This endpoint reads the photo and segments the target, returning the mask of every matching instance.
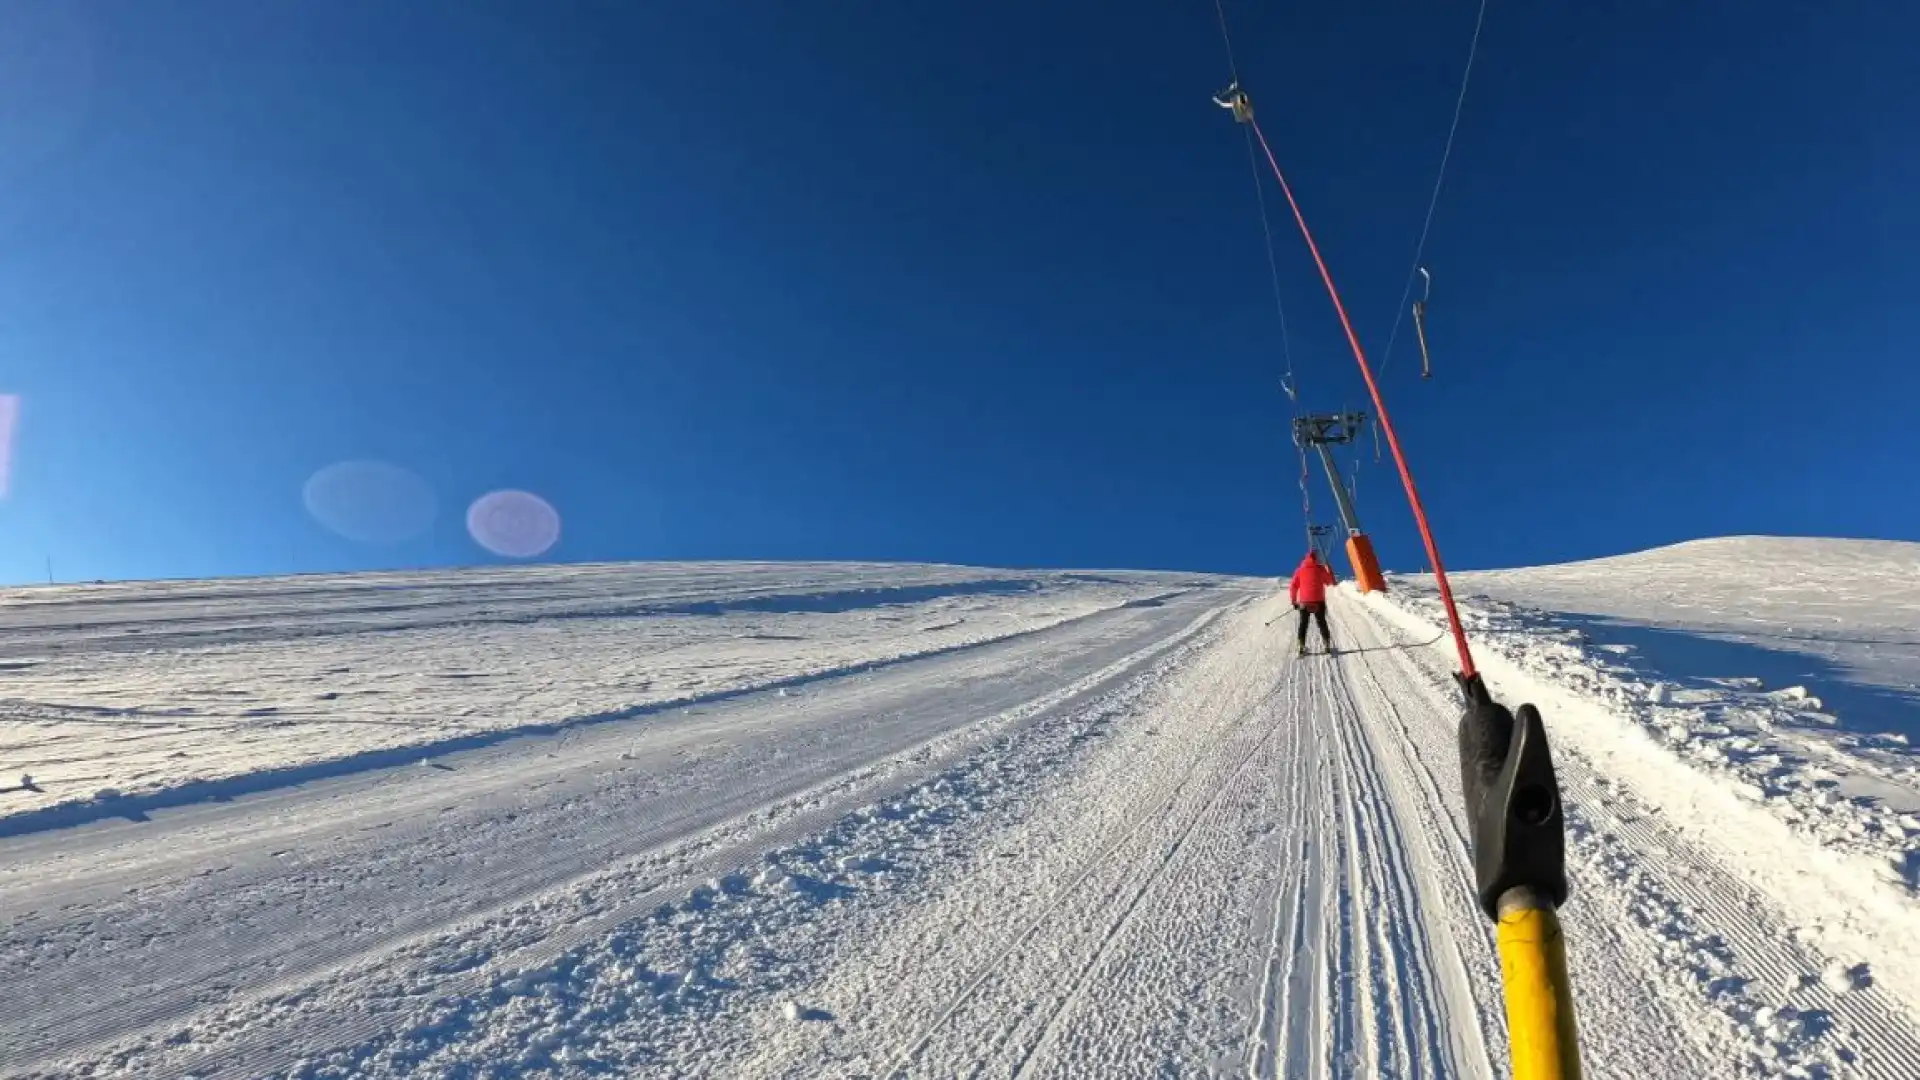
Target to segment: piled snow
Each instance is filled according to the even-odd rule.
[[[1562,742],[1641,790],[1681,827],[1714,839],[1778,893],[1795,897],[1817,936],[1862,953],[1902,925],[1920,933],[1920,758],[1910,741],[1920,730],[1920,545],[1870,541],[1735,537],[1568,565],[1454,575],[1455,598],[1491,679],[1506,678],[1514,695],[1538,696]],[[1421,630],[1437,632],[1443,617],[1429,578],[1395,578],[1376,610],[1415,617]],[[1886,958],[1891,973],[1920,988],[1920,957],[1899,948]]]
[[[72,823],[105,813],[132,815],[166,802],[235,794],[275,784],[396,764],[513,735],[637,715],[766,687],[792,688],[826,675],[1006,638],[1218,580],[1177,574],[991,571],[956,567],[865,564],[618,564],[0,590],[0,778],[0,832]]]
[[[1604,703],[1702,771],[1716,776],[1826,848],[1863,856],[1888,880],[1920,888],[1920,760],[1912,741],[1920,732],[1920,544],[1830,539],[1748,537],[1698,541],[1626,556],[1548,567],[1457,574],[1453,586],[1475,640],[1537,676]],[[1396,579],[1396,601],[1437,624],[1442,616],[1425,578]]]
[[[1686,667],[1702,664],[1728,666],[1786,689],[1802,679],[1815,679],[1853,726],[1920,738],[1920,543],[1814,538],[1737,537],[1696,541],[1618,557],[1545,567],[1457,574],[1460,590],[1551,611],[1598,618],[1597,627],[1636,627],[1685,633],[1703,641],[1673,642],[1652,634],[1620,634],[1625,643]]]

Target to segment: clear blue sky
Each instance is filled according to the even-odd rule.
[[[863,558],[1275,572],[1298,559],[1300,529],[1274,319],[1241,132],[1207,100],[1227,73],[1210,1],[919,3],[15,3],[0,18],[0,391],[21,398],[8,497],[0,505],[0,581],[70,578],[208,575],[488,562],[463,525],[465,504],[500,487],[538,492],[565,520],[553,558]],[[1528,4],[1495,0],[1428,258],[1438,379],[1422,384],[1403,340],[1384,376],[1450,563],[1465,567],[1557,561],[1736,531],[1920,538],[1914,301],[1920,296],[1920,143],[1912,123],[1920,7],[1868,3]],[[1299,4],[1229,0],[1243,72],[1371,348],[1384,346],[1433,177],[1473,19],[1475,0]],[[440,500],[432,530],[399,544],[360,544],[324,530],[301,503],[307,477],[344,459],[382,459],[420,474]],[[1296,234],[1275,232],[1296,362],[1314,406],[1362,405],[1363,389]],[[1366,463],[1360,507],[1390,568],[1421,561],[1391,470]]]

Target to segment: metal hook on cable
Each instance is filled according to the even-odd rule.
[[[1236,122],[1246,124],[1253,121],[1253,109],[1249,97],[1236,80],[1213,98],[1214,104],[1231,111]]]
[[[1431,293],[1431,273],[1424,267],[1419,267],[1418,272],[1424,280],[1423,297],[1412,304],[1412,316],[1422,357],[1422,379],[1431,379],[1431,365],[1427,339],[1424,323],[1425,309]]]

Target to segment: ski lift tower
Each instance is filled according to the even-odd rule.
[[[1343,413],[1299,416],[1294,420],[1294,437],[1297,444],[1314,449],[1319,456],[1333,492],[1340,517],[1348,535],[1346,549],[1356,585],[1362,592],[1385,591],[1386,587],[1371,542],[1362,529],[1353,506],[1351,494],[1341,480],[1329,447],[1354,442],[1367,421],[1366,413],[1349,411]]]
[[[1312,548],[1319,556],[1323,564],[1331,565],[1331,559],[1327,547],[1326,538],[1332,534],[1333,527],[1329,525],[1315,524],[1308,525],[1309,542]]]

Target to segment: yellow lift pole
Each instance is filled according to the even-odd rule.
[[[1459,730],[1460,759],[1472,840],[1477,894],[1484,910],[1495,921],[1514,1080],[1579,1080],[1582,1074],[1573,1001],[1557,907],[1566,901],[1564,814],[1543,721],[1532,704],[1512,711],[1494,701],[1478,674],[1460,680],[1467,702]]]

